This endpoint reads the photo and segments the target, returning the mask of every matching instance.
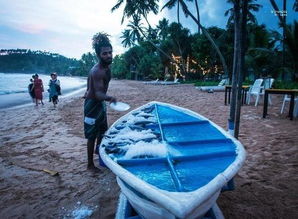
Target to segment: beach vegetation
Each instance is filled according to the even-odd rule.
[[[56,72],[60,75],[65,75],[72,74],[73,70],[77,68],[79,64],[78,60],[71,58],[66,57],[56,53],[52,53],[44,51],[35,51],[27,49],[0,49],[0,72],[9,73],[43,73]]]
[[[125,63],[115,62],[112,64],[126,66],[125,73],[121,73],[122,77],[141,80],[168,79],[180,78],[185,81],[219,81],[223,78],[229,77],[231,82],[233,72],[234,42],[235,31],[234,26],[235,17],[234,7],[223,13],[223,16],[230,16],[225,29],[216,27],[203,28],[199,21],[199,8],[197,8],[197,1],[193,1],[196,5],[197,16],[191,14],[183,0],[168,0],[162,8],[177,9],[177,22],[170,23],[166,18],[161,19],[155,27],[149,24],[146,18],[147,27],[144,26],[141,18],[145,18],[149,12],[149,5],[153,3],[155,10],[157,1],[148,1],[147,4],[130,6],[131,1],[119,1],[112,10],[116,10],[121,5],[125,6],[123,17],[130,20],[122,36],[124,46],[128,48],[123,57],[134,55],[126,59],[121,60]],[[247,3],[247,20],[246,35],[243,43],[245,64],[243,68],[243,80],[253,81],[260,77],[273,77],[278,80],[298,81],[297,68],[297,48],[295,39],[297,39],[297,22],[286,25],[285,37],[280,33],[276,31],[270,30],[264,25],[259,25],[255,15],[263,5],[257,4],[255,0],[249,0]],[[198,32],[192,34],[188,28],[182,26],[179,19],[179,15],[180,11],[195,21],[198,26]],[[154,68],[145,69],[150,72],[144,72],[140,66],[147,61],[158,63],[157,68],[155,73],[152,72]],[[151,50],[144,50],[144,44],[151,44]],[[139,7],[138,10],[127,10],[133,7]],[[234,4],[234,0],[230,0],[228,2]],[[137,54],[131,52],[138,50]],[[239,5],[242,10],[243,5]],[[152,56],[151,60],[147,56]],[[143,6],[146,10],[142,11]]]

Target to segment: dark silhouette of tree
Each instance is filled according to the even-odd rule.
[[[4,50],[3,48],[0,52],[0,71],[3,72],[14,73],[12,72],[25,73],[45,73],[56,72],[61,75],[69,74],[69,68],[73,67],[76,68],[79,64],[78,60],[65,57],[56,53],[52,53],[44,51],[33,51],[26,49],[10,49]]]
[[[257,24],[257,20],[253,12],[258,12],[262,6],[262,5],[255,3],[258,0],[248,0],[248,4],[247,11],[248,9],[247,18],[248,23],[250,23]],[[227,23],[228,26],[233,24],[234,22],[234,9],[233,7],[229,9],[223,14],[226,16],[230,15],[229,16]],[[233,3],[236,1],[234,0],[227,0],[228,3]]]

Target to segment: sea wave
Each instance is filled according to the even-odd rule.
[[[26,93],[29,91],[0,91],[0,95],[16,94],[19,93]]]
[[[12,74],[8,73],[2,73],[1,71],[0,76],[0,96],[18,94],[28,94],[28,85],[30,82],[31,74],[26,74],[16,73]],[[59,76],[58,79],[60,80],[62,92],[64,94],[80,89],[86,86],[86,78],[74,77],[63,76]],[[45,90],[44,94],[47,95],[48,83],[50,79],[50,75],[46,75],[40,74],[40,78],[43,80],[44,90]]]

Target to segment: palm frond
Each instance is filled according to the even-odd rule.
[[[171,9],[176,5],[177,1],[178,0],[169,0],[161,9],[161,11],[165,8]]]
[[[119,8],[123,2],[125,0],[118,0],[117,4],[112,7],[111,12],[112,12]]]

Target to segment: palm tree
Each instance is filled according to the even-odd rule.
[[[133,18],[132,21],[130,21],[128,25],[126,26],[130,28],[132,40],[134,43],[135,41],[140,42],[142,39],[141,35],[141,31],[143,31],[144,30],[143,23],[141,23],[141,19],[139,15],[135,14],[131,17]],[[137,27],[139,28],[136,28]]]
[[[201,29],[203,34],[206,36],[209,41],[216,51],[220,59],[223,66],[224,71],[225,75],[229,76],[228,71],[228,69],[226,64],[225,59],[222,54],[214,40],[206,29],[206,28],[203,27],[199,21],[189,10],[186,4],[183,0],[178,0],[180,3],[184,12],[186,15],[191,17],[197,24]]]
[[[131,29],[131,31],[135,33],[136,37],[139,33],[140,34],[145,38],[147,39],[149,43],[153,46],[160,52],[172,61],[175,62],[175,60],[161,49],[156,45],[155,44],[148,36],[148,34],[146,35],[144,28],[140,22],[140,19],[138,15],[134,15],[133,18],[134,21],[129,23],[129,25],[128,25]]]
[[[288,26],[285,37],[285,45],[288,51],[290,59],[292,60],[293,76],[293,77],[296,82],[298,78],[297,71],[298,65],[297,67],[298,59],[298,41],[297,43],[298,35],[298,22],[296,21],[295,20],[293,24]]]
[[[247,0],[247,10],[248,8],[247,17],[247,21],[254,24],[257,24],[257,20],[253,13],[251,12],[258,12],[262,5],[254,3],[254,2],[258,0]],[[234,9],[233,7],[229,9],[223,14],[226,16],[230,15],[229,19],[228,17],[227,25],[231,25],[234,21]],[[234,0],[227,0],[228,3],[233,3],[236,1]]]
[[[283,57],[285,57],[285,48],[286,46],[288,50],[291,55],[292,59],[292,61],[294,61],[293,67],[294,73],[294,79],[297,80],[296,69],[297,71],[297,43],[295,43],[295,38],[292,37],[297,37],[297,33],[294,32],[298,30],[297,26],[297,22],[295,21],[293,25],[294,26],[288,26],[286,23],[286,16],[282,16],[282,14],[278,13],[276,13],[277,16],[283,29]],[[275,1],[274,0],[270,0],[272,6],[276,12],[280,11]],[[293,6],[293,10],[297,10],[297,4],[298,6],[297,0],[296,0]],[[283,0],[283,9],[286,9],[286,0]],[[283,74],[283,79],[285,76],[285,74]],[[296,54],[296,59],[295,57]]]
[[[181,61],[180,66],[181,70],[185,75],[186,71],[186,61],[187,56],[191,54],[190,36],[190,32],[187,28],[183,28],[181,24],[177,23],[172,23],[169,27],[169,38],[171,41],[174,53],[175,54],[179,54],[181,57]]]
[[[158,36],[158,30],[153,28],[150,26],[147,28],[147,40],[154,40],[152,41],[157,40]]]
[[[124,9],[123,13],[122,22],[123,23],[125,17],[129,18],[135,15],[139,18],[142,16],[145,18],[148,24],[149,36],[148,34],[146,35],[144,31],[138,24],[134,23],[134,24],[130,23],[129,25],[132,29],[132,30],[136,32],[140,32],[148,41],[151,44],[160,52],[172,61],[176,63],[176,61],[170,56],[166,53],[153,42],[150,37],[152,36],[152,30],[150,25],[148,21],[147,20],[147,14],[151,11],[156,14],[158,11],[158,3],[157,5],[158,0],[127,0]],[[112,8],[112,12],[113,11],[119,8],[124,2],[124,0],[118,0],[117,4]],[[179,3],[181,3],[180,0]]]
[[[132,47],[130,46],[134,45],[134,41],[132,39],[131,34],[131,30],[127,29],[126,29],[122,32],[122,36],[119,38],[123,38],[123,40],[121,42],[125,48],[128,47]]]
[[[298,12],[298,1],[296,0],[295,1],[293,5],[293,10],[296,12]]]
[[[175,7],[175,6],[177,2],[177,20],[180,25],[180,5],[178,0],[170,0],[162,7],[161,12],[164,8],[173,9],[171,8]]]
[[[169,22],[167,19],[163,18],[163,19],[159,21],[158,25],[156,26],[159,38],[162,40],[165,40],[168,34]]]
[[[162,7],[161,11],[162,10],[165,8],[172,9],[176,4],[177,2],[177,19],[179,24],[180,22],[180,4],[179,0],[170,0]],[[198,4],[198,0],[195,0],[195,3],[197,15],[197,19],[199,22],[200,24],[200,17]],[[200,33],[200,25],[198,25],[198,33]],[[188,0],[186,1],[193,2],[193,0],[192,0]],[[189,16],[187,15],[189,14],[185,13],[186,16]]]
[[[195,4],[197,13],[197,17],[199,24],[200,22],[200,16],[198,4],[198,0],[195,0]],[[200,27],[198,24],[198,32],[200,35]]]
[[[123,16],[121,22],[122,24],[124,21],[125,17],[128,18],[132,17],[135,14],[139,15],[144,17],[149,27],[150,25],[147,19],[147,16],[149,12],[154,12],[152,13],[157,14],[158,12],[158,0],[126,0],[125,6],[123,12]],[[118,0],[118,2],[113,6],[111,10],[112,12],[119,8],[124,2],[124,0]]]

